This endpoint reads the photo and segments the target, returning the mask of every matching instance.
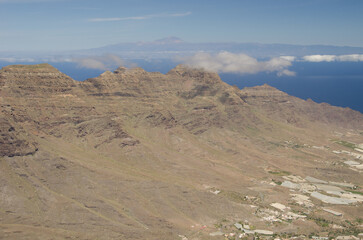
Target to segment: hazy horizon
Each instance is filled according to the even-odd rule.
[[[270,1],[266,0],[252,1],[220,1],[216,0],[202,1],[194,1],[188,0],[180,2],[161,0],[150,1],[144,0],[124,1],[112,0],[103,1],[93,0],[0,0],[0,51],[35,50],[47,50],[56,51],[85,49],[98,47],[125,42],[149,42],[169,36],[177,36],[189,42],[245,42],[274,43],[308,45],[330,45],[363,47],[363,35],[361,28],[363,2],[358,0],[347,1],[337,0],[326,0],[290,1],[282,0]]]

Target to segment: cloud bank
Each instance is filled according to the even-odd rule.
[[[310,55],[302,57],[302,61],[313,62],[332,62],[336,61],[341,62],[356,62],[363,61],[363,54],[351,54],[349,55]]]
[[[189,12],[184,12],[182,13],[163,14],[156,14],[140,16],[122,17],[123,18],[118,17],[110,18],[93,18],[87,20],[90,22],[110,22],[117,21],[136,20],[143,20],[155,18],[170,17],[180,17],[187,16],[193,13]]]
[[[0,62],[1,61],[12,63],[23,62],[31,63],[37,61],[33,58],[23,58],[7,57],[3,57],[5,58],[0,58]]]
[[[76,58],[72,59],[72,61],[77,63],[78,67],[91,69],[106,70],[110,70],[116,67],[122,66],[126,65],[126,62],[119,57],[115,55],[109,54],[101,56],[96,56],[81,58]]]
[[[261,72],[277,72],[277,76],[295,76],[295,72],[289,71],[291,70],[286,69],[291,66],[292,62],[295,58],[291,56],[284,56],[273,58],[267,61],[259,61],[256,59],[245,54],[236,54],[228,52],[221,52],[215,55],[210,54],[201,52],[194,55],[195,56],[187,57],[182,59],[185,65],[196,68],[202,68],[206,70],[221,73],[255,74]]]

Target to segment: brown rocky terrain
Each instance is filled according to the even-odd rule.
[[[166,74],[147,72],[140,68],[127,69],[122,67],[113,72],[106,72],[95,78],[79,83],[48,64],[7,66],[0,70],[0,239],[225,239],[217,233],[248,234],[232,224],[241,222],[253,229],[268,230],[278,235],[314,235],[328,231],[334,234],[355,234],[362,230],[362,172],[363,150],[357,145],[363,142],[363,115],[353,110],[302,100],[265,85],[240,90],[225,83],[214,73],[178,66]],[[348,204],[338,204],[319,199],[319,193],[330,197],[339,196],[339,201],[348,201]],[[271,207],[272,202],[288,206],[286,212]],[[343,215],[336,216],[324,210],[327,207]],[[309,199],[298,203],[295,194]],[[288,210],[299,215],[287,218]],[[313,181],[309,177],[324,181],[319,183]]]

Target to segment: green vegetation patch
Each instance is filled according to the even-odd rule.
[[[312,219],[318,226],[325,227],[329,227],[329,225],[331,222],[323,218],[317,217],[310,217],[310,219]]]
[[[295,149],[298,148],[303,148],[306,146],[298,144],[295,144],[291,147]]]
[[[354,194],[363,195],[363,193],[358,191],[350,190],[346,190],[349,192],[353,193]]]
[[[287,171],[268,171],[268,173],[279,176],[284,176],[292,174],[291,173]]]
[[[13,68],[24,69],[32,69],[47,68],[52,66],[46,63],[40,63],[42,64],[37,64],[21,65],[14,65],[10,66]]]
[[[278,147],[283,147],[284,145],[278,142],[274,142],[270,141],[268,143],[273,146]]]
[[[356,148],[356,144],[342,140],[338,141],[335,141],[335,143],[336,143],[343,146],[353,149]]]
[[[229,199],[234,202],[241,203],[246,201],[245,197],[246,196],[238,192],[230,191],[222,191],[222,193],[221,194],[225,196]]]
[[[277,180],[272,179],[272,180],[275,184],[280,185],[282,184],[282,182]]]

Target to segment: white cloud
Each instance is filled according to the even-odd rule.
[[[10,57],[6,57],[4,58],[0,58],[0,61],[8,62],[10,63],[23,62],[27,62],[29,63],[37,61],[33,58],[20,58]]]
[[[273,58],[267,61],[259,61],[256,59],[245,54],[236,54],[228,52],[221,52],[215,55],[210,54],[201,52],[194,55],[194,56],[183,58],[184,64],[191,67],[196,68],[202,68],[206,70],[211,71],[222,73],[254,74],[261,72],[277,72],[278,76],[294,76],[295,73],[286,69],[293,64],[291,62],[294,57],[279,57]]]
[[[0,61],[3,61],[13,63],[17,61],[17,59],[12,57],[8,57],[4,58],[0,58]]]
[[[294,56],[280,56],[280,58],[290,61],[291,61],[291,62],[296,60],[296,57]]]
[[[168,17],[180,17],[187,16],[193,13],[189,12],[184,12],[182,13],[163,14],[156,14],[140,16],[122,17],[123,18],[118,17],[108,18],[93,18],[87,20],[90,22],[106,22],[117,21],[136,20],[143,20],[155,18]]]
[[[349,55],[343,55],[337,56],[337,60],[340,61],[351,61],[355,62],[359,61],[363,61],[363,54],[353,54]]]
[[[126,64],[126,62],[119,57],[114,55],[108,54],[109,55],[100,56],[96,56],[81,58],[76,58],[72,60],[77,63],[79,67],[93,69],[105,70],[109,70],[116,67],[122,66]]]
[[[304,61],[313,62],[323,62],[323,61],[327,62],[331,62],[336,60],[336,56],[334,55],[307,55],[309,56],[305,56],[302,58]]]
[[[143,20],[148,18],[145,16],[140,16],[138,17],[133,17],[117,18],[94,18],[87,20],[90,22],[109,22],[116,21],[133,20]]]
[[[278,76],[296,76],[296,73],[287,69],[285,69],[277,73]]]
[[[350,61],[354,62],[363,61],[363,54],[351,54],[349,55],[310,55],[302,57],[303,62],[304,61],[311,62],[331,62],[335,61],[344,62]]]

